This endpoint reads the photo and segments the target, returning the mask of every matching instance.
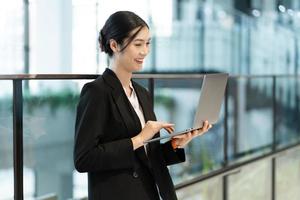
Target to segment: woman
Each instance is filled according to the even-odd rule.
[[[207,131],[212,126],[205,122],[202,129],[179,136],[164,144],[153,142],[146,146],[143,145],[144,141],[159,136],[159,131],[163,128],[171,133],[174,129],[174,124],[156,121],[151,98],[147,90],[132,80],[132,73],[141,70],[145,58],[149,52],[150,34],[148,25],[137,15],[128,11],[120,11],[111,15],[100,32],[99,41],[101,49],[110,56],[111,63],[109,69],[106,69],[102,76],[84,86],[81,92],[80,101],[78,105],[75,132],[74,161],[76,169],[80,172],[88,172],[89,199],[96,200],[160,200],[172,200],[177,199],[174,188],[167,166],[173,164],[185,161],[185,156],[183,147],[195,137]]]

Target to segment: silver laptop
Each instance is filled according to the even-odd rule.
[[[168,138],[187,133],[191,131],[196,130],[202,128],[204,120],[208,120],[209,124],[215,124],[218,120],[225,91],[228,78],[228,74],[224,73],[219,73],[217,74],[208,74],[204,76],[201,92],[196,112],[194,119],[193,127],[186,129],[186,130],[170,134],[145,141],[144,143],[148,143],[156,141],[163,139]]]

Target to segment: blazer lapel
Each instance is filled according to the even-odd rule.
[[[147,98],[147,94],[145,94],[143,90],[139,89],[141,88],[135,85],[137,84],[134,82],[133,82],[134,90],[135,88],[139,101],[139,102],[143,110],[145,121],[146,123],[149,119],[150,120],[156,121],[156,117],[154,112],[153,109],[155,109],[151,106],[154,104],[148,101],[150,100]],[[151,154],[151,150],[154,146],[159,145],[160,141],[156,141],[156,142],[151,143],[146,146],[148,154],[148,158]],[[153,138],[159,137],[160,135],[158,132]]]
[[[156,120],[154,115],[153,113],[153,109],[151,104],[147,98],[147,97],[143,90],[139,89],[141,88],[137,86],[135,82],[132,81],[134,89],[135,89],[139,102],[142,108],[145,120],[145,122],[149,121],[150,120]]]
[[[115,74],[114,72],[107,68],[103,74],[103,76],[104,80],[111,86],[113,90],[112,95],[115,102],[119,110],[121,116],[125,124],[128,131],[128,136],[132,137],[138,134],[141,130],[141,126],[140,121],[132,106],[129,101],[119,80]],[[136,150],[136,154],[139,159],[143,164],[150,168],[149,164],[148,159],[146,155],[145,150],[142,146]],[[144,113],[145,120],[149,118],[149,105],[144,104],[146,103],[140,103],[143,102],[147,102],[145,101],[144,100],[144,95],[138,95],[142,98],[138,100],[143,109]],[[137,95],[142,92],[137,91],[136,90]],[[137,88],[136,86],[135,89]]]
[[[103,74],[103,77],[106,82],[111,86],[113,90],[112,93],[113,98],[122,118],[128,131],[129,136],[135,136],[138,132],[137,128],[134,121],[133,116],[132,110],[130,108],[130,103],[127,98],[125,93],[119,80],[114,73],[114,72],[109,69],[106,69]]]
[[[145,118],[145,122],[150,121],[148,120],[156,121],[156,117],[153,110],[152,104],[147,97],[147,93],[146,95],[143,90],[140,89],[140,87],[138,87],[134,84],[137,84],[133,82],[133,85],[136,91],[139,101],[140,104],[143,110],[144,118]],[[159,134],[157,134],[152,138],[159,137]]]
[[[152,105],[153,105],[149,100],[147,96],[148,95],[144,93],[146,92],[139,87],[138,87],[134,81],[133,84],[133,85],[139,100],[139,102],[143,110],[144,117],[146,123],[149,119],[150,120],[156,121],[156,117],[154,113]],[[152,149],[155,146],[159,145],[160,141],[157,141],[146,145],[148,157],[147,159],[150,158]],[[160,135],[158,132],[153,138],[159,137]],[[151,170],[151,166],[148,161],[148,166]],[[142,156],[144,156],[143,154]],[[146,155],[145,156],[146,158]],[[154,156],[155,158],[155,155]]]

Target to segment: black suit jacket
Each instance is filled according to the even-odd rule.
[[[167,165],[173,164],[185,161],[184,149],[173,150],[170,142],[163,144],[156,142],[147,145],[147,155],[143,146],[134,151],[131,138],[141,132],[141,125],[139,119],[129,101],[118,78],[109,68],[104,73],[95,80],[89,83],[85,84],[81,92],[80,99],[77,109],[77,113],[75,129],[74,160],[75,168],[80,172],[88,172],[88,177],[89,199],[98,200],[137,200],[158,199],[156,190],[159,188],[159,193],[164,200],[173,200],[177,199],[172,181],[168,170]],[[143,110],[145,121],[152,120],[156,120],[151,99],[149,93],[143,87],[132,81],[135,90],[140,104]]]

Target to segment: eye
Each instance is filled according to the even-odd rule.
[[[147,42],[146,45],[148,46],[152,43],[149,42]]]
[[[143,45],[141,43],[137,43],[136,42],[135,46],[139,47]]]

